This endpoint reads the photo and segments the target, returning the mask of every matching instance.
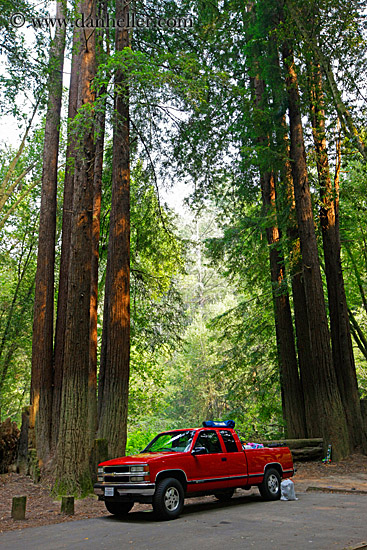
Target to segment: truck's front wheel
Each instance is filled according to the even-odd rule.
[[[153,509],[158,519],[163,520],[168,520],[177,518],[182,511],[184,503],[184,492],[181,484],[176,478],[166,478],[159,482],[153,498]]]
[[[134,505],[134,502],[111,502],[105,501],[105,505],[108,511],[109,512],[114,515],[118,517],[123,517],[127,515],[130,511]]]
[[[270,468],[265,471],[263,482],[259,486],[259,490],[262,497],[266,500],[276,500],[280,499],[281,493],[281,480],[279,472],[275,468]]]

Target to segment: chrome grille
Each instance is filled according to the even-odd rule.
[[[127,466],[108,466],[104,467],[104,472],[105,474],[118,473],[127,473],[130,471],[130,467],[129,465]]]

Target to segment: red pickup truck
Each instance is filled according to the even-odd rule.
[[[110,460],[99,464],[97,482],[93,487],[100,500],[104,501],[108,511],[117,516],[124,516],[130,511],[135,502],[152,504],[157,518],[166,520],[176,518],[182,511],[185,497],[191,497],[214,494],[218,500],[226,500],[231,498],[236,488],[248,489],[252,486],[258,486],[261,494],[266,500],[276,500],[280,498],[280,484],[282,479],[291,477],[294,473],[292,457],[288,447],[245,449],[234,429],[234,421],[217,422],[207,421],[201,428],[172,430],[158,434],[140,454]]]

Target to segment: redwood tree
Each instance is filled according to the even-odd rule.
[[[77,112],[80,53],[81,41],[81,32],[75,29],[73,39],[72,62],[69,88],[68,121],[65,176],[64,180],[62,234],[61,252],[59,274],[59,281],[54,350],[54,379],[52,409],[52,425],[51,444],[54,452],[56,448],[59,428],[63,371],[64,346],[68,287],[68,276],[70,253],[71,231],[72,214],[73,210],[74,176],[75,139],[72,134],[72,122]]]
[[[104,319],[103,328],[104,332],[99,389],[99,437],[108,439],[108,454],[117,456],[125,453],[127,420],[130,349],[130,154],[129,131],[129,90],[125,68],[121,66],[115,73],[115,90],[113,144],[112,200],[111,207],[106,281]],[[129,33],[126,29],[118,28],[116,32],[115,50],[120,52],[129,47]],[[128,4],[120,0],[116,1],[116,20],[124,18],[126,20],[128,12]]]
[[[90,344],[88,398],[88,412],[89,418],[88,423],[91,442],[95,437],[98,426],[97,395],[98,331],[98,283],[99,261],[100,222],[101,212],[102,186],[103,164],[105,134],[106,112],[106,87],[104,84],[99,91],[97,101],[96,126],[96,139],[94,173],[92,247],[91,283],[90,302]],[[97,33],[97,63],[101,63],[104,52],[103,47],[103,33]],[[107,18],[107,6],[98,5],[103,13],[99,15]]]
[[[263,210],[267,220],[266,232],[269,249],[270,270],[272,286],[276,333],[282,397],[283,413],[286,424],[287,437],[305,437],[306,433],[303,396],[299,375],[294,336],[294,332],[287,283],[285,275],[285,264],[281,246],[281,234],[277,223],[276,200],[276,188],[274,171],[269,165],[266,169],[260,167],[260,179],[262,196]],[[257,75],[251,79],[255,94],[255,107],[262,114],[266,107],[266,97],[265,82]],[[256,129],[258,134],[257,140],[262,149],[270,146],[270,136],[264,131],[264,126],[260,123]],[[259,120],[259,116],[254,115],[254,120]]]
[[[287,43],[284,43],[282,50],[288,99],[290,134],[290,152],[297,218],[299,230],[306,298],[306,305],[309,323],[311,354],[310,361],[312,365],[312,380],[308,381],[303,379],[307,428],[309,437],[323,436],[325,443],[330,442],[333,447],[333,455],[337,460],[348,455],[349,447],[348,432],[345,415],[332,362],[328,325],[321,277],[307,169],[300,106],[297,75],[292,52]]]
[[[320,190],[321,205],[320,210],[320,222],[322,231],[325,266],[325,272],[327,284],[333,361],[340,393],[348,424],[351,446],[366,445],[366,437],[363,432],[360,402],[351,337],[341,258],[341,249],[339,229],[338,202],[338,189],[334,189],[331,179],[326,142],[324,100],[321,70],[318,64],[311,61],[309,69],[310,82],[309,83],[312,130],[316,154],[316,160]]]
[[[45,129],[43,157],[42,186],[40,213],[39,238],[35,292],[32,355],[31,406],[30,424],[31,430],[31,438],[30,445],[36,445],[38,457],[43,461],[48,457],[50,449],[53,377],[53,336],[54,292],[55,241],[56,229],[57,177],[59,142],[60,116],[62,97],[62,83],[65,41],[65,29],[57,27],[51,47],[49,68],[50,72],[48,90],[49,95]],[[61,0],[57,5],[56,17],[60,18],[64,16],[64,4]],[[33,439],[32,428],[35,428],[35,440]]]
[[[84,29],[82,35],[78,95],[77,134],[80,138],[76,147],[71,245],[68,278],[68,291],[63,370],[62,396],[57,456],[56,488],[58,492],[65,491],[82,494],[90,490],[89,456],[90,450],[90,442],[88,430],[88,405],[90,310],[93,199],[94,165],[95,157],[93,107],[94,95],[92,84],[95,73],[95,33],[93,29]],[[94,0],[84,0],[79,7],[82,14],[94,16],[95,12]]]

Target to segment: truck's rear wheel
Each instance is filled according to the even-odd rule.
[[[111,502],[105,501],[105,505],[108,511],[109,512],[114,515],[118,517],[123,517],[127,515],[130,511],[134,505],[134,502]]]
[[[275,468],[270,468],[266,470],[263,481],[259,486],[259,490],[262,497],[266,500],[276,500],[280,499],[281,493],[281,480],[279,472]]]
[[[182,511],[184,503],[184,492],[181,484],[176,478],[166,478],[159,482],[153,498],[153,509],[158,519],[165,520],[176,519]]]
[[[220,492],[214,493],[215,498],[221,502],[225,502],[229,501],[232,497],[234,493],[234,488],[230,488]]]

